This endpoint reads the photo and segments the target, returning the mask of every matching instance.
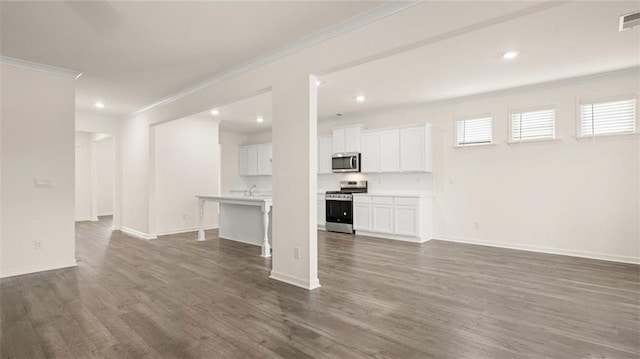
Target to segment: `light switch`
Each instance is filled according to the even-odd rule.
[[[37,188],[51,188],[52,186],[52,182],[51,178],[47,178],[41,177],[39,178],[35,178],[34,181],[34,187]]]

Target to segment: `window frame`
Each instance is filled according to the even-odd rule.
[[[458,116],[454,117],[453,122],[453,138],[454,148],[462,149],[463,148],[471,148],[476,147],[491,146],[496,144],[495,139],[496,139],[495,132],[495,118],[494,113],[486,112],[468,116]],[[458,144],[458,122],[462,121],[480,119],[485,118],[491,118],[491,142],[464,144]]]
[[[606,97],[592,98],[579,99],[576,104],[576,133],[575,138],[579,140],[586,139],[602,138],[622,136],[636,136],[640,134],[639,123],[640,112],[638,108],[638,94],[628,94],[626,95],[622,95]],[[633,100],[635,108],[635,115],[634,128],[633,132],[623,132],[599,134],[582,135],[582,106],[584,105],[604,103],[611,102],[624,101],[626,100]]]
[[[507,133],[508,140],[508,144],[533,143],[536,142],[551,142],[555,141],[560,140],[559,133],[559,124],[558,107],[555,105],[544,105],[540,106],[521,108],[517,108],[509,109],[508,114],[508,135]],[[524,139],[516,140],[512,137],[513,133],[513,123],[512,118],[513,114],[531,112],[542,111],[545,110],[554,110],[554,132],[552,137],[539,138],[529,139]]]

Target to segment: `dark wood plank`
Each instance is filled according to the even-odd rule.
[[[268,279],[271,261],[258,255],[260,248],[217,238],[217,231],[207,231],[207,242],[195,242],[195,233],[166,236],[148,242],[110,231],[110,218],[102,218],[100,222],[82,222],[77,225],[77,268],[52,271],[0,280],[0,357],[117,358],[373,358],[638,358],[640,354],[640,266],[570,257],[435,241],[420,245],[365,237],[319,232],[319,270],[322,287],[311,292]]]

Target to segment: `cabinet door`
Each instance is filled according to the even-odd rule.
[[[371,173],[380,172],[380,137],[379,133],[375,132],[373,133],[366,133],[361,136],[361,172],[366,173]]]
[[[325,196],[323,195],[318,195],[317,204],[317,224],[320,225],[325,225],[326,221],[326,207]]]
[[[248,159],[247,164],[248,162],[247,169],[248,167],[247,174],[250,175],[258,175],[258,147],[255,145],[250,145],[252,146],[247,146],[248,152]]]
[[[380,172],[399,172],[399,130],[392,130],[390,131],[386,131],[380,132]]]
[[[419,207],[415,206],[396,205],[394,217],[395,217],[395,234],[400,235],[415,237],[419,237]]]
[[[248,175],[248,148],[245,146],[241,146],[239,147],[238,156],[238,173],[240,176],[244,176]]]
[[[272,166],[271,162],[272,154],[272,148],[271,144],[263,144],[257,146],[257,175],[272,175]]]
[[[381,204],[373,204],[373,232],[386,233],[393,233],[393,206],[389,205]]]
[[[331,169],[331,165],[332,145],[332,136],[328,136],[324,137],[318,137],[318,174],[327,174],[332,173]]]
[[[367,203],[354,203],[353,206],[354,213],[353,214],[353,226],[355,230],[372,231],[372,212],[372,205]]]
[[[339,129],[337,130],[333,130],[332,143],[332,149],[333,149],[332,153],[340,153],[345,152],[345,142],[346,130],[344,129]]]
[[[425,128],[423,125],[422,127],[408,128],[400,130],[400,170],[404,172],[412,172],[425,171]]]
[[[360,127],[356,127],[350,128],[345,129],[345,152],[360,152],[361,145],[360,140],[361,139],[360,135],[361,131],[360,132]]]

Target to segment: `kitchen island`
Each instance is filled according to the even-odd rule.
[[[249,196],[229,194],[230,195],[195,195],[199,202],[199,222],[198,241],[205,241],[204,224],[204,205],[207,201],[219,203],[219,237],[226,239],[233,240],[255,245],[259,245],[262,247],[261,256],[266,257],[271,257],[271,247],[269,242],[270,236],[270,227],[272,207],[272,198],[265,196]]]

